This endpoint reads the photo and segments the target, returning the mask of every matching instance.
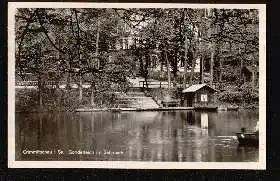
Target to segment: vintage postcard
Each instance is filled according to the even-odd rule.
[[[13,168],[93,168],[160,169],[266,169],[266,6],[262,4],[172,4],[137,3],[35,3],[14,3],[8,3],[8,167]]]

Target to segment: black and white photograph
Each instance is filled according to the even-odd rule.
[[[218,169],[265,169],[266,139],[266,58],[265,5],[259,4],[226,5],[218,4],[166,4],[140,3],[136,4],[122,3],[17,3],[9,3],[8,50],[8,167],[18,168],[29,167],[52,168],[56,167],[99,168],[117,168]]]

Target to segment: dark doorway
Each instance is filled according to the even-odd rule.
[[[191,95],[187,97],[187,107],[192,107],[193,97]]]

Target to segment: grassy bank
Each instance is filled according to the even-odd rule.
[[[100,92],[96,92],[94,98],[94,105],[91,104],[91,91],[88,89],[83,89],[82,101],[79,101],[79,90],[77,89],[65,90],[67,89],[45,89],[42,94],[42,104],[40,108],[38,90],[36,89],[16,89],[16,112],[27,112],[50,111],[73,111],[78,108],[97,109],[104,109],[111,108],[115,107],[116,103],[115,97],[113,93],[108,91]],[[216,104],[220,107],[227,107],[238,106],[239,108],[252,109],[257,109],[259,100],[258,91],[250,86],[246,84],[240,87],[228,87],[225,91],[216,93]],[[171,88],[170,91],[165,88],[155,88],[151,89],[146,89],[145,94],[152,97],[157,103],[161,104],[162,100],[170,99],[179,101],[180,102],[182,94],[182,89],[178,88]]]
[[[78,89],[73,89],[69,90],[63,89],[45,89],[42,94],[42,104],[40,108],[38,89],[16,89],[16,103],[15,107],[17,112],[27,112],[50,111],[73,111],[77,108],[84,108],[82,107],[91,108],[108,108],[112,107],[114,103],[112,98],[112,94],[108,92],[101,92],[97,93],[94,97],[94,105],[91,105],[91,94],[89,89],[83,89],[83,97],[81,103],[79,100],[79,93]]]

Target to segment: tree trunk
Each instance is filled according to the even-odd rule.
[[[155,67],[154,64],[153,56],[150,54],[149,53],[150,62],[150,66],[152,71],[153,71]]]
[[[185,51],[184,66],[184,75],[183,84],[183,88],[186,88],[187,80],[187,63],[188,47],[188,42],[187,33],[185,29]],[[184,14],[184,25],[186,28],[186,15],[185,8],[183,12]]]
[[[60,57],[60,53],[58,50],[58,61],[59,59],[58,63],[57,68],[56,85],[56,88],[57,96],[56,102],[59,106],[60,104],[61,98],[59,86],[60,77],[59,66],[60,59],[61,55]],[[61,48],[60,45],[60,41],[59,39],[58,44],[59,49]]]
[[[173,61],[169,62],[171,63],[173,78],[174,76],[173,81],[174,83],[175,81],[177,76],[178,68],[178,55],[179,51],[178,48],[175,48],[174,54],[174,58]]]
[[[148,73],[149,61],[150,63],[149,59],[148,52],[146,52],[144,57],[145,59],[144,74],[145,81],[146,85],[146,88],[148,88]]]
[[[167,67],[168,81],[168,90],[170,93],[171,82],[171,78],[169,66],[169,61],[167,55],[167,49],[165,49],[165,55],[167,66],[165,67]]]
[[[144,77],[144,71],[143,58],[142,56],[139,56],[139,63],[140,61],[139,66],[139,74]]]
[[[83,90],[82,87],[83,89],[82,84],[82,78],[80,74],[79,76],[79,101],[81,104],[83,97]]]
[[[179,70],[178,69],[178,58],[180,55],[179,56],[180,51],[179,53],[179,49],[180,48],[176,49],[175,59],[175,63],[173,69],[174,67],[173,73],[174,71],[174,77],[172,83],[173,81],[173,86],[176,87],[177,87],[177,74]]]
[[[205,55],[203,52],[200,59],[200,82],[201,84],[204,83],[204,59]]]
[[[79,103],[81,103],[83,98],[83,93],[82,80],[82,76],[80,72],[79,73],[79,81],[78,85],[79,89]],[[80,53],[80,59],[79,57],[80,60],[80,64],[79,62],[80,66],[80,70],[81,68],[81,55]]]
[[[39,106],[40,112],[43,108],[43,104],[42,91],[43,88],[42,83],[42,75],[40,71],[38,79],[38,92]]]
[[[148,84],[147,75],[145,75],[144,78],[145,83],[146,87],[147,88],[148,88]]]
[[[95,98],[95,85],[96,84],[92,83],[91,88],[91,106],[94,107],[95,105],[94,96]]]
[[[60,52],[59,50],[57,54],[58,58],[58,62],[56,63],[58,63],[57,67],[57,71],[56,74],[57,72],[55,83],[56,81],[56,88],[58,91],[59,87],[59,81],[60,77],[59,66],[60,56],[61,58],[60,53]],[[60,40],[58,40],[58,48],[60,49],[61,48],[60,44]]]
[[[184,77],[183,84],[183,88],[186,88],[187,80],[187,62],[188,48],[187,37],[187,33],[185,36],[185,51],[184,66]]]
[[[95,63],[97,63],[97,64],[96,68],[99,69],[100,65],[99,56],[98,58],[99,51],[98,53],[99,43],[99,33],[100,29],[99,27],[100,25],[99,18],[97,18],[97,30],[96,43],[95,58]],[[94,95],[95,87],[94,83],[92,83],[91,88],[91,106],[94,107],[95,103],[94,99],[95,93]]]
[[[189,82],[189,86],[191,86],[193,84],[194,70],[196,62],[198,52],[197,51],[196,49],[195,53],[194,57],[193,55],[192,64],[191,73]]]
[[[40,70],[39,69],[38,89],[39,105],[40,113],[43,109],[43,96],[44,82],[44,78],[43,74],[45,66],[44,64],[44,60],[42,58],[42,51],[40,46],[39,49],[40,59],[42,60]]]
[[[71,67],[70,65],[69,70],[67,73],[67,77],[66,90],[70,90],[71,88],[71,76],[70,69],[71,71]]]
[[[211,54],[210,65],[210,85],[214,84],[213,83],[213,76],[214,78],[213,71],[214,61],[215,49],[215,45],[214,44],[210,46],[212,46]]]
[[[100,63],[99,56],[98,58],[99,51],[98,53],[99,44],[99,40],[100,26],[100,22],[98,17],[97,22],[97,28],[96,43],[96,49],[95,53],[96,55],[97,69],[99,69]]]
[[[77,42],[78,48],[79,64],[79,81],[78,85],[79,89],[79,103],[83,102],[82,101],[83,96],[82,83],[82,79],[81,75],[82,76],[80,72],[81,68],[81,62],[82,56],[80,51],[81,47],[80,34],[80,29],[79,24],[78,17],[76,9],[75,10],[75,15],[78,32],[77,33]]]

